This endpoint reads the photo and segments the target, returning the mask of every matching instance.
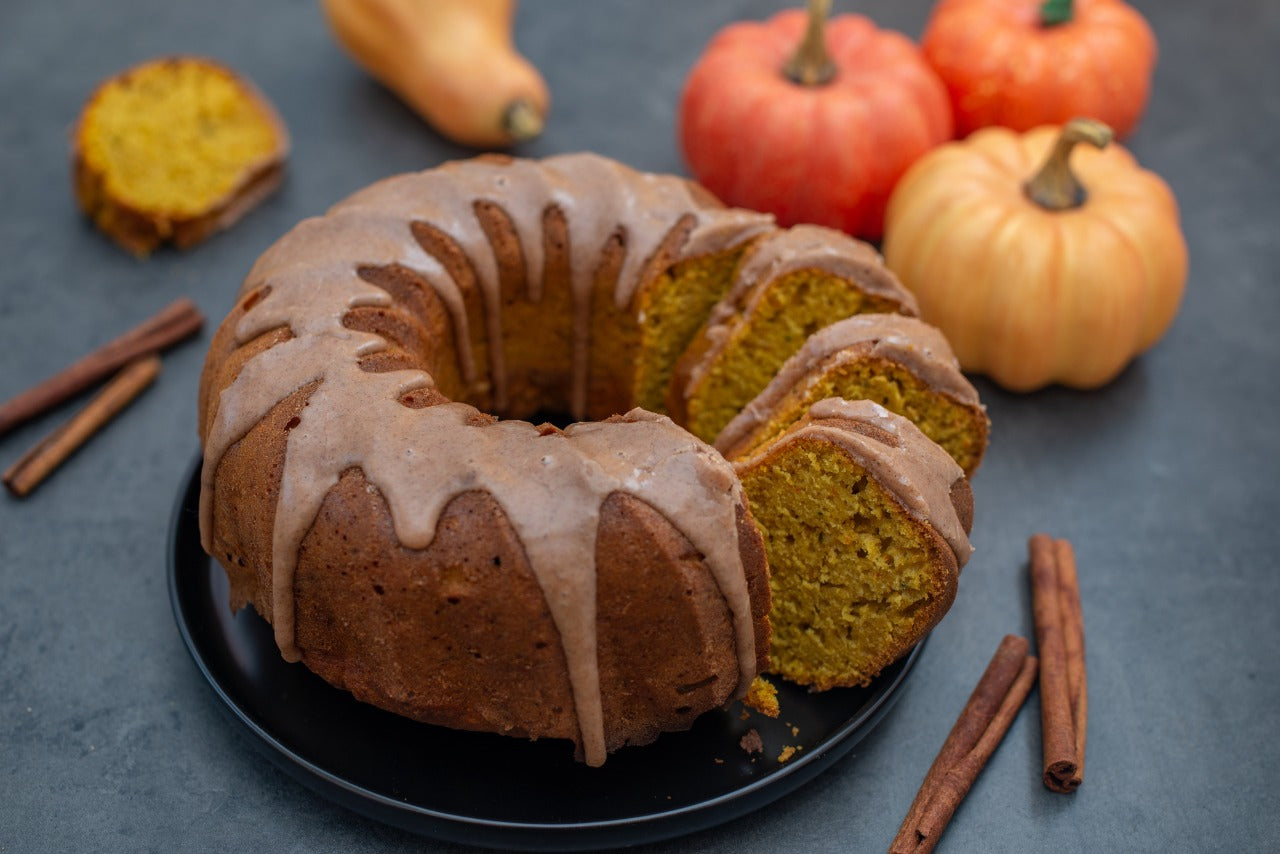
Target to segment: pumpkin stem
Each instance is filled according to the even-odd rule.
[[[819,86],[830,82],[836,74],[836,67],[827,50],[825,39],[825,27],[832,0],[808,0],[808,25],[803,40],[783,68],[784,75],[794,83],[805,86]]]
[[[1098,148],[1103,148],[1112,140],[1113,132],[1106,124],[1092,119],[1076,118],[1066,123],[1042,167],[1024,186],[1025,194],[1043,208],[1053,211],[1066,210],[1082,206],[1087,198],[1086,190],[1070,167],[1069,158],[1074,146],[1080,142],[1087,142]]]
[[[1071,20],[1073,16],[1073,0],[1046,0],[1040,6],[1040,17],[1041,25],[1047,27],[1065,23]]]

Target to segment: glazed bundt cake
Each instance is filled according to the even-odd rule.
[[[735,464],[766,543],[773,597],[770,671],[821,691],[838,686],[863,685],[917,643],[947,611],[955,596],[959,571],[971,555],[972,493],[964,473],[949,456],[909,421],[871,401],[824,400],[817,403],[779,440]]]
[[[533,161],[478,159],[381,182],[290,232],[263,255],[247,277],[239,304],[216,334],[203,377],[201,526],[204,545],[228,568],[234,605],[250,603],[272,623],[281,652],[365,700],[426,721],[523,735],[573,738],[590,765],[618,746],[648,741],[745,691],[767,654],[768,590],[761,546],[732,470],[723,457],[663,417],[643,412],[566,429],[493,419],[457,399],[476,400],[507,414],[539,407],[592,413],[624,403],[653,364],[654,338],[668,333],[636,319],[682,281],[667,270],[699,271],[770,225],[764,216],[719,208],[682,179],[644,175],[594,155]],[[587,359],[592,342],[602,342],[603,358]],[[602,403],[589,389],[608,386]]]
[[[894,413],[906,417],[951,455],[969,477],[979,466],[987,445],[989,420],[973,385],[963,376],[942,332],[916,318],[890,314],[863,314],[841,320],[813,334],[764,389],[717,435],[714,446],[730,459],[741,458],[778,436],[805,414],[812,405],[826,398],[875,401]]]
[[[700,438],[712,442],[724,426],[769,383],[775,374],[814,332],[840,319],[865,312],[896,312],[914,316],[917,312],[915,299],[899,282],[872,246],[831,229],[810,225],[799,225],[762,236],[746,251],[728,294],[716,305],[677,364],[667,401],[671,416]]]
[[[659,404],[672,386],[674,369],[717,303],[742,289],[743,259],[759,241],[780,239],[768,216],[726,208],[684,179],[640,173],[596,155],[577,154],[535,161],[485,156],[379,182],[293,229],[262,255],[245,280],[237,304],[214,337],[201,382],[201,530],[205,548],[229,573],[233,608],[250,604],[271,623],[281,653],[363,700],[429,723],[522,736],[569,738],[589,765],[624,744],[642,744],[744,694],[768,661],[770,586],[755,505],[785,497],[760,474],[761,495],[747,497],[731,463],[665,416],[636,407]],[[601,420],[560,428],[515,420],[542,410]],[[936,594],[929,615],[940,614],[945,597]]]

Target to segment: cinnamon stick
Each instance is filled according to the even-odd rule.
[[[151,354],[129,364],[115,377],[74,417],[32,448],[4,473],[3,482],[10,492],[19,497],[25,497],[75,451],[126,406],[153,381],[160,369],[160,359]]]
[[[1039,533],[1031,537],[1029,544],[1033,612],[1041,664],[1040,689],[1042,715],[1043,779],[1046,786],[1053,791],[1063,793],[1073,792],[1081,783],[1076,745],[1076,729],[1068,674],[1066,633],[1058,568],[1057,551],[1053,540],[1047,534]]]
[[[968,753],[941,778],[937,791],[925,808],[917,826],[917,834],[921,841],[915,852],[926,854],[934,849],[943,831],[1022,707],[1037,678],[1038,662],[1035,657],[1027,656],[1014,681],[987,729],[972,750]]]
[[[1064,646],[1069,692],[1073,715],[1077,768],[1076,776],[1082,780],[1084,771],[1088,707],[1083,618],[1074,550],[1070,542],[1064,539],[1059,539],[1054,542],[1059,585],[1059,603],[1064,625]]]
[[[77,361],[62,371],[19,394],[0,406],[0,436],[19,424],[42,413],[84,390],[140,356],[161,351],[198,332],[205,320],[192,300],[183,298],[175,301],[153,317]]]
[[[1028,656],[1028,642],[1023,638],[1007,634],[1002,641],[931,766],[889,850],[893,854],[922,854],[933,850],[945,827],[1008,729],[1036,680],[1037,660]]]

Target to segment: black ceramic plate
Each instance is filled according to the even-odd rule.
[[[171,600],[178,626],[196,664],[236,721],[248,728],[268,758],[312,789],[359,813],[439,839],[475,844],[531,850],[594,849],[663,839],[704,829],[748,813],[789,793],[844,756],[885,715],[920,651],[919,646],[865,689],[839,689],[816,695],[781,683],[782,718],[775,721],[754,713],[744,721],[740,705],[703,715],[689,732],[665,734],[650,746],[622,749],[595,770],[574,762],[570,743],[556,740],[531,741],[426,726],[358,702],[298,665],[285,663],[277,652],[269,625],[250,609],[229,613],[225,574],[201,549],[198,531],[199,464],[195,465],[179,498],[171,527],[169,578]],[[761,733],[766,751],[752,759],[739,747],[739,740],[752,727]],[[787,746],[797,749],[787,762],[777,760]]]

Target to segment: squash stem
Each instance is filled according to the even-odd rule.
[[[503,114],[502,122],[504,130],[517,142],[525,141],[534,138],[542,132],[544,125],[543,119],[538,110],[531,101],[525,98],[519,98],[508,105]]]
[[[1024,191],[1031,200],[1049,211],[1061,211],[1081,207],[1087,199],[1087,191],[1070,167],[1070,154],[1077,143],[1086,142],[1098,148],[1103,148],[1113,139],[1113,132],[1106,124],[1092,119],[1076,118],[1066,123],[1042,167],[1024,186]]]
[[[834,78],[837,68],[826,47],[825,34],[826,21],[830,10],[831,0],[808,0],[808,24],[803,40],[783,68],[784,75],[794,83],[805,86],[818,86],[827,84]]]
[[[1045,0],[1040,7],[1040,17],[1041,25],[1046,27],[1053,26],[1069,22],[1073,16],[1073,0]]]

